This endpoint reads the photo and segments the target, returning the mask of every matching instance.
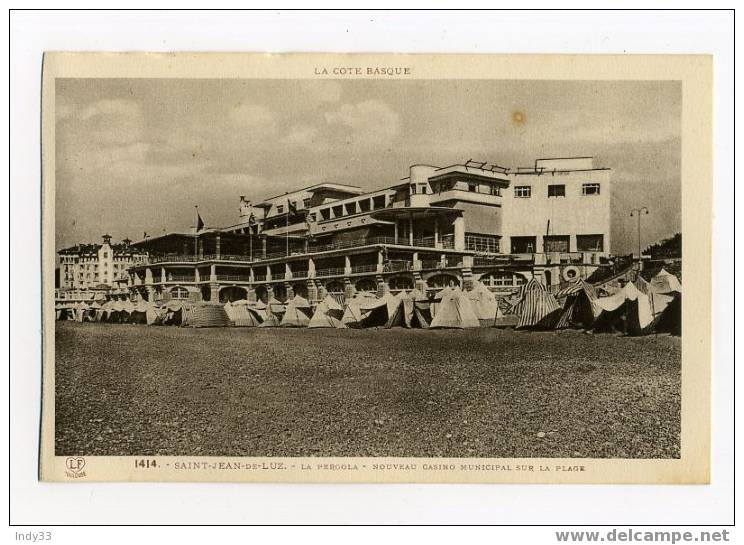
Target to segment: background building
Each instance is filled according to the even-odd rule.
[[[111,244],[111,235],[105,234],[102,244],[80,244],[58,251],[59,261],[59,280],[58,299],[67,300],[78,300],[93,299],[92,295],[101,295],[103,299],[107,296],[128,294],[127,285],[129,281],[128,268],[143,263],[147,255],[133,247],[128,238],[119,243]]]
[[[479,279],[495,292],[510,293],[532,276],[556,290],[578,276],[587,277],[606,264],[610,248],[610,170],[594,167],[592,158],[538,159],[533,167],[512,169],[473,161],[445,167],[413,165],[408,176],[394,185],[370,193],[344,184],[319,184],[254,203],[240,197],[240,223],[224,228],[185,233],[172,233],[139,241],[131,246],[149,257],[145,261],[130,266],[131,288],[136,297],[152,300],[175,298],[214,301],[276,297],[283,301],[295,292],[315,300],[327,294],[408,289],[437,289],[451,284],[467,287]]]

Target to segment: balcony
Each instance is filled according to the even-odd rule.
[[[222,275],[218,274],[216,277],[218,281],[222,281],[245,282],[250,282],[251,280],[250,275],[226,275],[222,274]]]
[[[166,278],[166,282],[174,282],[178,283],[183,282],[196,282],[194,275],[170,275]]]
[[[351,267],[352,274],[369,273],[378,273],[378,264],[368,264],[366,265],[356,265]]]
[[[383,264],[383,272],[389,273],[390,272],[404,272],[413,270],[413,265],[411,261],[403,260],[391,260]]]
[[[341,267],[339,268],[333,268],[317,269],[315,274],[316,278],[338,276],[343,276],[345,273],[345,268]]]

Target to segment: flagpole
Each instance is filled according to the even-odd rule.
[[[289,256],[289,233],[288,229],[289,225],[289,216],[291,208],[290,207],[290,203],[289,198],[287,202],[288,208],[287,206],[286,227],[285,231],[286,247],[286,255]]]
[[[195,225],[194,252],[194,256],[195,258],[198,254],[198,205],[194,205],[195,211]]]

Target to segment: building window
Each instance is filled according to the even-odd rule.
[[[565,197],[565,185],[548,185],[548,197]]]
[[[582,185],[582,195],[588,196],[589,195],[600,195],[600,183],[586,183]]]
[[[413,195],[417,194],[416,193],[416,185],[412,184],[410,187],[410,193]]]
[[[420,186],[420,190],[421,194],[425,194],[424,195],[428,193],[427,189],[427,185],[423,184]]]
[[[477,192],[477,188],[478,188],[477,184],[473,183],[468,183],[468,191],[471,192]]]
[[[501,194],[501,189],[499,186],[495,185],[491,185],[490,188],[490,194],[494,196],[500,196]]]
[[[321,216],[323,220],[329,220],[330,218],[330,209],[328,208],[324,209],[321,209],[320,212]]]
[[[310,198],[307,198],[303,199],[303,207],[306,208],[310,208],[311,204],[311,200]]]
[[[108,252],[104,252],[103,255],[104,258],[107,258],[108,256]]]
[[[511,287],[523,285],[527,280],[521,275],[505,272],[500,273],[489,273],[481,277],[480,281],[487,286],[492,287]]]
[[[276,210],[278,215],[279,214],[283,214],[284,210],[284,206],[282,205],[277,205]]]
[[[547,253],[569,253],[569,243],[570,237],[567,235],[563,236],[555,235],[548,235],[544,237],[544,252]]]
[[[576,238],[578,252],[603,252],[603,234],[595,234],[593,235],[577,235]]]
[[[531,198],[531,186],[514,186],[514,194],[515,198]]]
[[[511,253],[519,254],[520,253],[535,253],[536,249],[536,237],[532,236],[523,236],[521,237],[511,237]]]
[[[189,295],[188,290],[185,288],[178,286],[170,289],[171,297],[174,299],[188,299]]]

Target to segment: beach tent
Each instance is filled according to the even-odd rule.
[[[648,333],[653,330],[655,320],[653,311],[651,295],[645,294],[637,288],[634,283],[628,282],[621,290],[612,296],[598,298],[593,302],[595,318],[594,329],[598,331],[610,331],[623,332],[629,335],[640,335]]]
[[[180,326],[187,327],[199,328],[214,327],[226,327],[230,325],[230,321],[223,306],[217,303],[204,302],[192,305],[184,309]]]
[[[401,290],[397,295],[386,294],[390,296],[390,303],[387,305],[388,319],[385,325],[387,328],[398,327],[403,327],[410,328],[413,311],[413,304],[405,290]]]
[[[396,312],[401,303],[400,299],[388,292],[386,292],[381,298],[371,298],[361,304],[360,307],[362,311],[361,327],[381,327],[383,326],[392,327],[391,318],[395,318]]]
[[[655,293],[664,294],[682,293],[682,287],[677,277],[662,268],[651,280],[649,283],[650,290]]]
[[[404,305],[410,305],[412,312],[406,311],[406,316],[410,316],[410,320],[409,327],[416,328],[428,328],[432,320],[431,309],[431,303],[425,293],[415,289],[407,294],[407,298],[403,302]]]
[[[233,326],[238,327],[257,327],[262,321],[259,317],[256,311],[251,308],[249,302],[245,300],[238,300],[240,301],[228,302],[223,306]]]
[[[386,327],[404,327],[408,328],[412,327],[412,323],[414,311],[413,306],[413,301],[405,290],[402,290],[394,296],[399,302],[390,315],[386,324]]]
[[[129,315],[129,322],[134,323],[143,324],[147,324],[147,314],[148,306],[146,301],[140,301],[134,305]]]
[[[624,290],[621,290],[607,297],[600,297],[593,301],[593,309],[595,317],[593,329],[600,332],[624,332],[626,329],[626,302]]]
[[[498,306],[496,298],[492,292],[480,281],[476,281],[472,290],[466,292],[467,296],[470,301],[475,313],[482,325],[489,326],[493,325],[495,319],[498,311]]]
[[[358,292],[352,297],[345,300],[344,311],[341,321],[346,327],[357,328],[363,327],[362,322],[365,316],[368,311],[362,308],[376,299],[374,295],[364,292]]]
[[[639,274],[633,283],[636,288],[640,291],[645,294],[650,294],[651,290],[650,284]]]
[[[430,328],[475,328],[480,327],[480,322],[467,295],[458,287],[446,288],[440,292],[439,301],[435,314],[430,324]]]
[[[164,325],[181,325],[182,323],[185,312],[191,305],[184,302],[176,300],[170,300],[161,309],[162,316],[160,323]]]
[[[333,295],[329,294],[318,304],[308,326],[310,328],[345,328],[342,319],[344,312],[344,308]]]
[[[658,333],[669,333],[677,336],[681,335],[681,326],[682,320],[681,311],[682,293],[675,293],[671,300],[655,319],[654,330]]]
[[[630,335],[640,335],[649,331],[654,319],[652,310],[650,297],[639,290],[633,283],[629,282],[623,289],[626,301],[626,333]]]
[[[310,321],[311,311],[311,306],[307,299],[296,294],[288,303],[280,324],[281,327],[307,327]]]
[[[514,310],[519,317],[517,328],[549,329],[554,327],[560,315],[561,308],[554,296],[548,292],[546,287],[532,277],[527,283],[520,288]]]
[[[145,323],[148,325],[162,325],[166,313],[165,309],[153,302],[148,302],[146,306],[145,317]]]
[[[588,329],[593,326],[595,318],[595,310],[594,301],[598,298],[594,287],[587,283],[583,279],[579,279],[555,294],[557,300],[565,300],[562,311],[556,325],[556,329],[572,327],[577,327]]]
[[[279,300],[272,296],[265,305],[265,317],[260,325],[262,327],[275,327],[280,325],[283,316],[286,310],[286,305],[280,302]]]

